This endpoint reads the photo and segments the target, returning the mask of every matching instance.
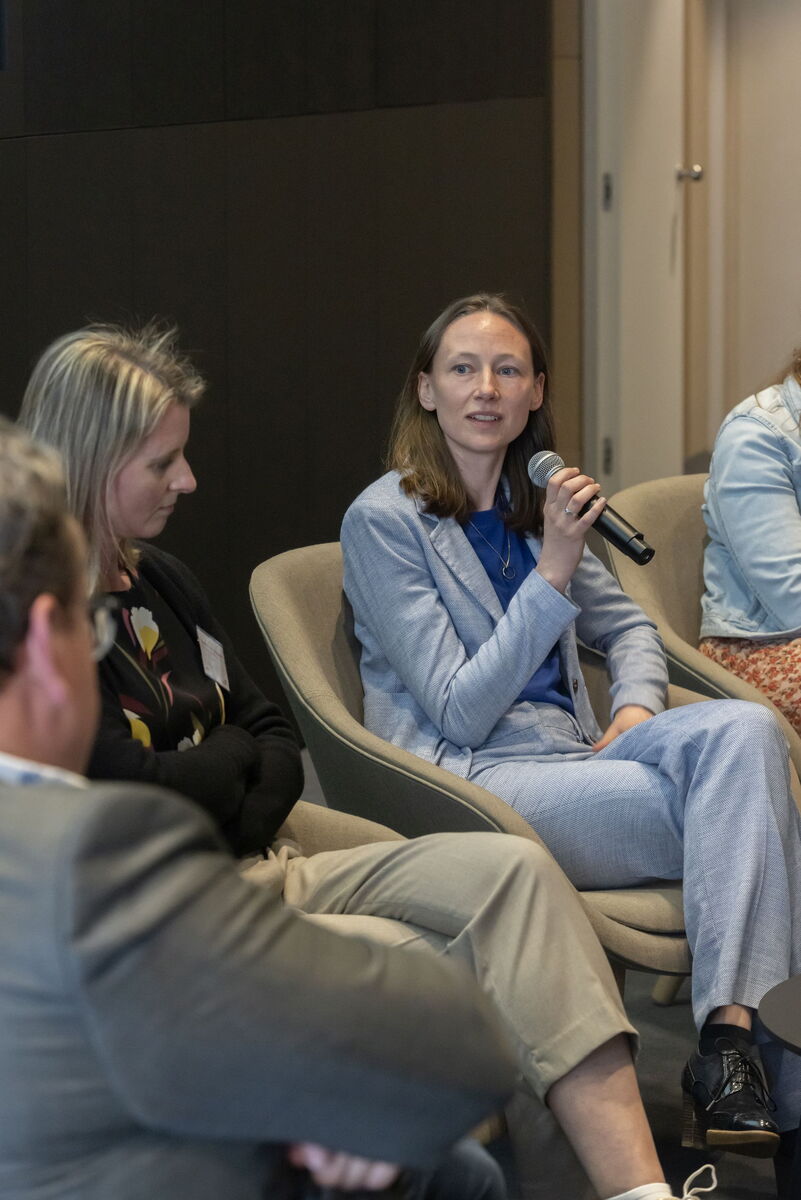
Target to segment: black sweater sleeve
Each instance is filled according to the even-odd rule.
[[[192,749],[155,751],[135,740],[113,689],[104,685],[103,668],[100,664],[102,704],[101,724],[89,767],[90,778],[141,781],[168,786],[200,804],[214,818],[234,853],[243,854],[263,849],[271,840],[301,793],[303,780],[299,751],[290,725],[278,707],[263,696],[236,656],[233,645],[212,613],[203,589],[189,570],[171,555],[146,545],[138,568],[195,638],[198,625],[223,644],[230,688],[225,694],[226,723],[211,730],[200,744]]]

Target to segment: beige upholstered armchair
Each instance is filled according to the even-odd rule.
[[[253,573],[250,592],[253,608],[306,743],[329,806],[380,822],[409,837],[433,832],[483,830],[508,832],[539,841],[535,832],[511,807],[493,794],[399,748],[366,730],[362,724],[362,691],[349,607],[342,591],[342,562],[338,542],[292,550],[262,563]],[[689,973],[690,959],[684,931],[680,884],[669,883],[659,886],[582,893],[589,916],[621,979],[626,967],[679,976]],[[676,690],[673,703],[699,698]]]

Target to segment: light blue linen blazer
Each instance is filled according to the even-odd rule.
[[[397,472],[390,472],[368,487],[348,509],[341,528],[345,591],[354,611],[355,631],[362,647],[361,663],[366,727],[382,737],[467,778],[475,752],[481,750],[483,764],[494,746],[507,755],[511,746],[535,757],[546,745],[540,718],[552,706],[516,700],[520,692],[554,645],[558,642],[564,684],[572,698],[581,736],[589,745],[600,736],[579,665],[577,639],[607,655],[613,712],[625,704],[641,704],[655,713],[663,710],[667,677],[663,647],[653,624],[623,592],[597,558],[587,549],[564,596],[534,571],[525,579],[504,614],[491,582],[458,522],[424,513],[421,503],[402,492]],[[531,552],[538,557],[542,543],[529,537]]]

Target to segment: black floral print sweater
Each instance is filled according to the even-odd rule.
[[[262,695],[237,658],[229,638],[214,617],[201,586],[184,564],[165,552],[142,543],[142,554],[131,590],[114,594],[119,604],[115,645],[99,666],[102,706],[101,724],[87,773],[93,779],[138,780],[171,788],[199,804],[212,816],[234,854],[241,855],[266,848],[301,792],[303,782],[300,756],[291,727],[278,708]],[[198,627],[222,644],[229,684],[228,690],[205,675],[198,638]]]

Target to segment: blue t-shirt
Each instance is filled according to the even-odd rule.
[[[536,561],[523,536],[516,531],[508,531],[496,506],[491,509],[471,513],[469,520],[464,526],[464,532],[482,564],[505,613],[512,598],[524,580],[535,569]],[[554,646],[516,699],[558,705],[572,714],[574,710],[572,702],[563,685],[558,645]],[[512,578],[504,578],[503,565],[507,557],[507,546],[510,557],[507,575],[514,573]]]

